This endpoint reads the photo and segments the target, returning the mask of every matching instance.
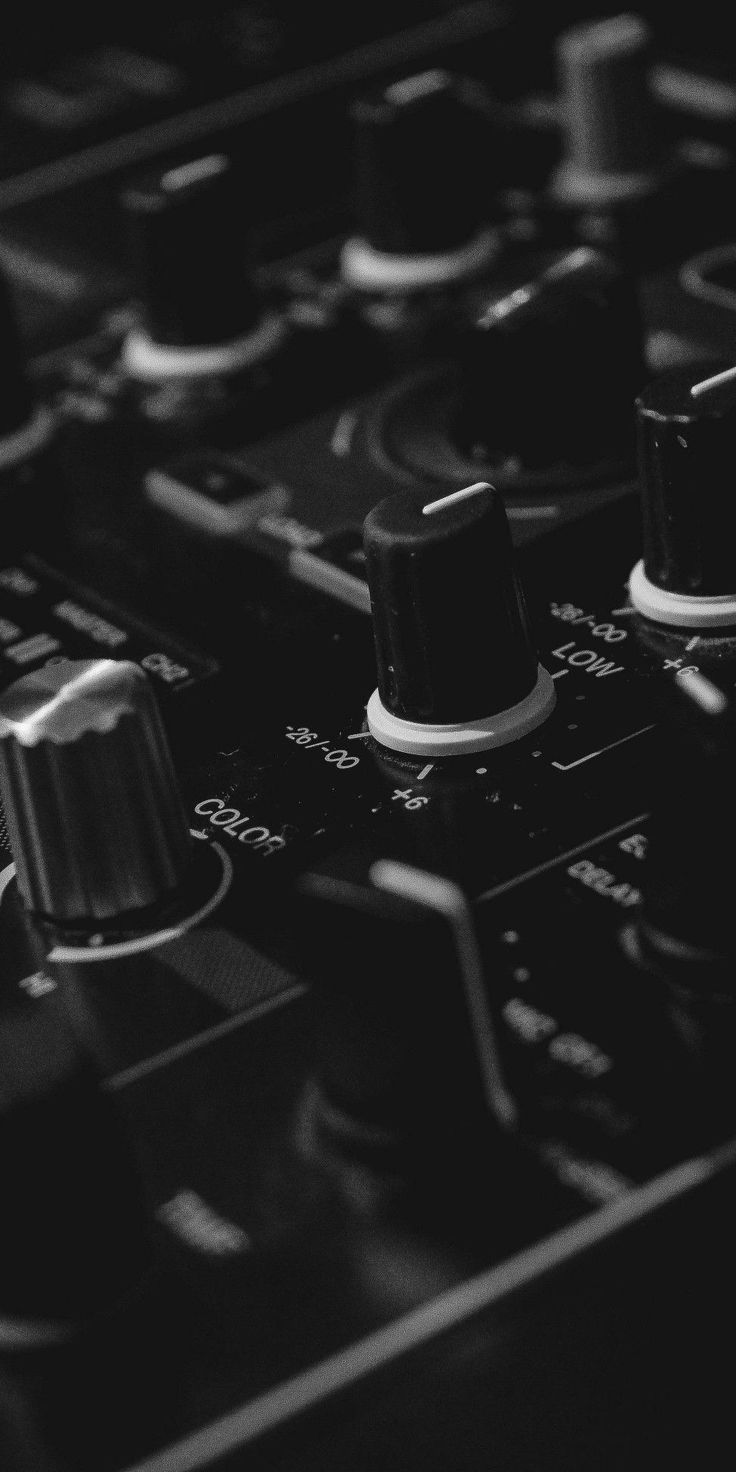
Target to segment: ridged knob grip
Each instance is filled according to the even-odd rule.
[[[20,890],[27,906],[59,922],[104,920],[154,904],[175,888],[188,868],[190,838],[162,721],[148,676],[133,662],[102,659],[52,663],[14,683],[0,698],[0,780]]]

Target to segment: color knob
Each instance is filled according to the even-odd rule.
[[[151,684],[141,668],[129,661],[99,660],[53,662],[15,682],[0,698],[0,780],[21,896],[30,909],[59,922],[102,921],[155,904],[182,881],[189,864],[190,838],[163,725]]]

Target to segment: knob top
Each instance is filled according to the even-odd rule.
[[[732,552],[732,469],[736,448],[736,383],[723,362],[710,361],[667,372],[646,386],[636,402],[639,470],[641,487],[643,559],[632,575],[631,594],[636,607],[655,620],[684,626],[725,625],[736,622],[736,582]]]
[[[390,721],[384,730],[369,703],[369,723],[378,739],[398,750],[427,751],[426,731],[433,733],[436,754],[459,752],[448,729],[492,718],[497,737],[504,722],[494,719],[522,704],[536,692],[539,668],[503,502],[493,487],[482,482],[437,499],[406,491],[385,499],[370,511],[363,528],[378,670],[377,704]],[[501,744],[484,726],[470,750]],[[401,723],[422,727],[419,732],[408,730]],[[544,718],[540,712],[531,725]]]
[[[141,669],[130,661],[100,660],[60,660],[18,680],[0,697],[0,782],[21,894],[30,907],[59,922],[107,920],[161,901],[183,878],[189,862],[190,839],[164,730],[151,683]]]
[[[247,189],[226,154],[212,153],[178,165],[152,170],[130,184],[121,198],[128,220],[134,264],[150,337],[156,344],[182,347],[211,345],[229,341],[249,332],[259,321],[260,308],[248,269],[244,223]]]

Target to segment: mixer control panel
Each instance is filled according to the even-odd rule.
[[[676,23],[654,13],[590,14],[575,6],[537,23],[519,6],[403,6],[342,22],[323,45],[276,6],[216,7],[174,27],[152,18],[48,57],[21,47],[0,92],[10,143],[0,194],[0,1091],[0,1460],[8,1472],[394,1472],[648,1469],[663,1462],[715,1465],[729,1410],[720,1346],[731,1322],[736,1035],[732,839],[736,810],[736,571],[730,513],[736,442],[736,245],[730,223],[736,141],[736,72],[716,46],[687,63]]]

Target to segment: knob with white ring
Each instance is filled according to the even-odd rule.
[[[498,234],[488,224],[488,158],[493,153],[487,99],[477,84],[436,67],[391,83],[382,91],[356,100],[352,109],[355,143],[354,208],[357,232],[344,243],[340,263],[343,280],[356,290],[391,295],[440,289],[479,273],[498,253]],[[485,187],[477,188],[482,173]]]
[[[555,703],[554,684],[538,660],[503,503],[495,488],[482,482],[434,500],[406,491],[385,499],[370,511],[364,525],[364,543],[374,625],[378,686],[367,705],[367,724],[376,741],[393,750],[424,757],[455,755],[506,745],[534,729],[549,715]]]
[[[641,484],[643,556],[631,573],[629,585],[631,600],[640,613],[660,624],[697,629],[722,628],[736,624],[736,565],[733,554],[732,520],[733,468],[736,449],[736,371],[722,363],[708,362],[667,372],[646,387],[636,402],[639,471]]]
[[[146,383],[176,378],[199,379],[215,374],[228,375],[243,371],[271,355],[283,340],[284,328],[280,315],[262,311],[249,266],[247,237],[243,222],[246,194],[245,183],[227,155],[211,152],[176,166],[155,169],[130,182],[121,199],[127,220],[143,321],[129,332],[123,347],[123,363],[130,376]]]
[[[12,293],[4,273],[0,270],[0,473],[20,466],[44,446],[50,437],[52,422],[51,414],[44,405],[36,405],[26,373]]]

